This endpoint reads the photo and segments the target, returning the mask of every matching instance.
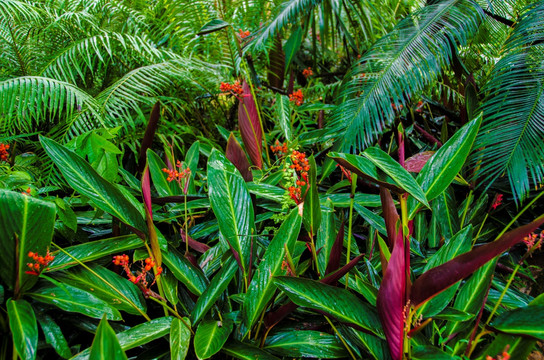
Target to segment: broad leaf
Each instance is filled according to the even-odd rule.
[[[544,305],[531,305],[504,312],[489,325],[500,331],[508,334],[527,335],[543,340],[544,340],[544,324],[542,320],[542,316],[544,313]]]
[[[267,337],[264,349],[268,350],[281,356],[292,357],[329,358],[342,358],[347,356],[347,351],[339,339],[335,336],[322,332],[307,330],[295,330],[288,332],[282,332],[271,335]]]
[[[273,277],[286,274],[286,270],[282,265],[285,261],[286,247],[292,255],[295,243],[300,231],[302,220],[296,207],[291,212],[288,218],[285,220],[276,234],[269,244],[257,270],[254,275],[246,294],[243,306],[244,321],[248,330],[250,330],[254,323],[265,309],[268,303],[272,298],[276,290],[272,280]]]
[[[301,278],[287,277],[275,277],[275,283],[295,304],[317,310],[330,315],[344,323],[351,324],[379,335],[382,333],[378,318],[373,308],[359,300],[357,297],[345,289],[333,287],[316,281]]]
[[[435,151],[423,151],[425,152],[418,153],[406,159],[405,164],[404,166],[407,171],[412,172],[419,173],[425,165],[430,158],[434,155]]]
[[[227,142],[226,152],[226,156],[235,166],[240,172],[245,181],[253,181],[253,176],[250,169],[250,165],[245,153],[233,133],[231,132]]]
[[[194,344],[195,352],[199,360],[200,359],[207,359],[220,351],[233,329],[233,321],[224,317],[223,321],[211,320],[205,320],[200,323],[196,331],[194,339]]]
[[[322,219],[321,224],[317,233],[316,246],[316,251],[318,251],[317,257],[318,261],[317,263],[320,274],[325,274],[330,260],[331,250],[335,241],[336,235],[334,211],[331,199],[327,199],[322,210]],[[342,248],[343,246],[343,240],[342,242]]]
[[[61,329],[53,319],[52,317],[46,314],[39,314],[38,317],[38,321],[45,337],[46,342],[54,348],[58,355],[65,359],[71,358],[72,354],[65,337]]]
[[[230,24],[220,19],[213,19],[207,23],[201,28],[197,34],[199,36],[215,32],[227,27],[231,25]]]
[[[200,296],[208,286],[208,282],[202,270],[196,267],[192,264],[182,255],[173,248],[169,248],[169,250],[163,253],[163,259],[164,263],[177,279],[188,288],[189,291],[194,294]]]
[[[184,318],[185,325],[179,318],[174,318],[172,321],[170,331],[170,356],[171,360],[181,360],[185,359],[190,344],[191,334],[190,329],[186,328],[189,323],[189,318]]]
[[[161,197],[173,196],[182,194],[182,190],[176,181],[169,182],[167,181],[168,175],[161,170],[168,167],[157,154],[153,150],[149,149],[147,152],[147,163],[149,167],[149,170],[153,184],[158,195]]]
[[[434,296],[472,273],[491,260],[522,240],[525,236],[529,234],[539,227],[544,221],[544,215],[530,223],[508,232],[493,242],[478,247],[467,253],[460,255],[444,264],[430,270],[421,275],[413,284],[411,290],[411,304],[417,307]]]
[[[14,348],[22,359],[28,360],[36,358],[36,354],[38,342],[38,331],[35,313],[32,307],[27,301],[20,299],[18,300],[8,299],[7,304],[7,312],[9,320],[9,326],[13,339]]]
[[[141,184],[142,196],[143,196],[148,235],[147,239],[150,245],[151,249],[151,254],[153,259],[159,268],[162,266],[162,260],[161,247],[159,243],[159,239],[153,221],[153,214],[151,196],[151,181],[149,173],[149,167],[146,163],[146,165],[143,172]]]
[[[118,188],[104,179],[83,159],[72,151],[52,140],[44,137],[39,138],[45,150],[60,170],[69,184],[81,194],[91,199],[96,206],[116,217],[121,221],[131,226],[144,234],[147,233],[147,226],[140,213],[122,193]]]
[[[208,162],[208,189],[210,201],[213,211],[217,219],[220,231],[232,249],[236,259],[245,276],[249,262],[249,255],[254,227],[254,216],[252,202],[244,180],[239,172],[225,156],[215,149],[213,149]]]
[[[3,256],[3,265],[0,277],[10,290],[14,290],[17,294],[23,292],[36,283],[37,276],[24,273],[29,269],[26,263],[34,263],[27,255],[31,251],[44,256],[51,242],[53,234],[56,209],[55,205],[20,193],[0,189],[0,251]]]
[[[425,165],[416,179],[425,193],[427,200],[431,201],[444,191],[450,184],[463,166],[471,150],[482,121],[482,114],[465,125],[454,134],[431,158]],[[414,201],[410,201],[410,212],[409,217],[412,218],[419,207]]]
[[[229,343],[224,345],[221,352],[238,359],[245,360],[252,360],[256,359],[263,360],[278,360],[280,359],[268,353],[262,349],[251,344],[243,343],[233,340],[229,341]]]
[[[315,236],[319,228],[321,220],[321,209],[319,195],[317,185],[317,166],[313,155],[308,158],[310,169],[308,172],[308,180],[309,188],[304,200],[303,211],[303,221],[307,231],[311,234],[312,237]]]
[[[288,97],[284,95],[278,93],[276,94],[275,111],[275,116],[282,132],[282,134],[286,141],[292,141],[292,136],[293,131],[292,129],[290,113],[291,113],[290,106],[290,102]],[[282,77],[283,75],[283,68],[282,70]]]
[[[97,328],[90,351],[89,360],[102,360],[121,359],[119,360],[128,359],[121,347],[114,331],[108,323],[105,313]]]
[[[52,283],[43,282],[43,285],[27,294],[34,299],[47,304],[53,305],[65,311],[72,312],[76,312],[93,318],[100,319],[105,314],[112,320],[121,320],[122,318],[118,310],[104,301],[96,297],[90,293],[77,288],[70,285],[56,282]]]
[[[369,147],[361,154],[366,158],[372,162],[376,167],[380,169],[392,179],[396,185],[403,189],[427,207],[429,207],[425,194],[418,184],[406,169],[405,169],[396,161],[390,156],[378,147]]]
[[[263,135],[257,105],[255,100],[252,95],[250,87],[246,81],[243,81],[243,92],[241,100],[239,101],[238,114],[238,122],[242,139],[249,156],[252,162],[257,168],[262,169],[262,151]]]

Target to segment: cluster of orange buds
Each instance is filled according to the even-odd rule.
[[[156,265],[152,258],[149,257],[145,259],[143,263],[146,265],[141,265],[140,271],[137,271],[136,275],[132,272],[130,263],[128,255],[124,254],[122,255],[117,255],[113,257],[113,264],[118,266],[122,266],[128,278],[128,280],[138,286],[142,291],[146,297],[152,296],[153,292],[148,288],[155,284],[156,279],[163,271],[162,267],[156,267],[156,276],[150,285],[147,280],[147,275]]]
[[[544,239],[544,230],[539,233],[541,234],[533,233],[532,233],[524,237],[523,241],[527,247],[528,250],[532,249],[535,245],[536,243],[537,245],[536,249],[537,248],[538,250],[541,246]]]
[[[398,111],[397,110],[401,111],[403,109],[403,105],[402,104],[398,106],[396,104],[392,103],[391,104],[391,105],[394,111]]]
[[[35,262],[26,263],[30,270],[25,272],[25,273],[38,276],[47,266],[50,262],[54,260],[54,255],[52,256],[48,249],[45,256],[41,256],[37,253],[30,251],[27,256]]]
[[[31,190],[29,186],[25,191],[21,192],[23,195],[31,195]]]
[[[301,89],[300,89],[290,94],[289,95],[289,99],[290,101],[295,103],[298,106],[302,105],[304,100],[303,94]]]
[[[175,167],[179,168],[179,171],[174,169],[172,170],[165,168],[162,169],[162,171],[168,174],[167,181],[170,182],[174,180],[181,182],[182,179],[185,179],[189,177],[191,172],[190,168],[183,169],[183,164],[178,160]]]
[[[352,182],[352,175],[351,171],[342,166],[343,165],[338,164],[335,166],[340,167],[340,168],[342,172],[346,177],[351,185]]]
[[[308,69],[304,69],[302,73],[303,75],[306,79],[310,77],[311,76],[313,76],[313,72],[311,67],[306,68]]]
[[[243,39],[249,36],[250,35],[250,31],[248,30],[244,31],[241,29],[239,29],[239,34],[238,34],[241,39]]]
[[[278,140],[276,140],[275,145],[270,146],[271,151],[281,157],[282,156],[286,154],[287,154],[288,150],[287,144],[285,141],[282,145]]]
[[[236,95],[240,95],[244,92],[242,86],[239,81],[236,81],[232,84],[230,84],[225,82],[221,82],[220,87],[220,91],[223,93],[230,93],[236,96]]]
[[[500,356],[498,354],[496,359],[488,355],[486,356],[486,360],[509,360],[510,358],[510,354],[509,356],[508,351],[510,346],[508,344]]]
[[[419,113],[421,113],[423,110],[423,105],[424,105],[422,101],[421,100],[419,101],[418,102],[416,106],[416,110],[415,111]]]
[[[304,186],[309,185],[308,176],[308,172],[310,168],[306,154],[298,151],[294,149],[290,157],[292,163],[290,166],[291,169],[295,170],[296,174],[295,186],[291,186],[288,188],[290,197],[294,200],[297,205],[303,202],[304,197],[301,188]]]
[[[0,161],[5,161],[7,162],[9,158],[9,154],[8,151],[10,147],[10,145],[8,144],[0,143]]]

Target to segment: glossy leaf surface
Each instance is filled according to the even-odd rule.
[[[244,343],[239,342],[234,340],[231,340],[223,346],[222,351],[224,353],[235,358],[245,360],[252,360],[256,359],[263,360],[279,360],[279,357],[274,356],[258,347],[250,344]]]
[[[122,349],[113,329],[112,329],[107,320],[106,316],[105,314],[98,326],[90,351],[89,360],[105,360],[118,359],[120,360],[127,359],[126,355]]]
[[[238,109],[238,122],[242,139],[249,156],[252,162],[257,168],[262,169],[262,148],[263,136],[257,105],[251,91],[250,87],[246,81],[243,81],[243,93]]]
[[[170,351],[172,360],[181,360],[185,359],[190,343],[191,335],[190,331],[185,324],[189,324],[189,318],[184,318],[185,325],[179,318],[173,318],[170,329]]]
[[[301,330],[297,331],[283,332],[270,335],[267,339],[264,349],[268,350],[281,356],[294,357],[327,358],[335,358],[344,357],[348,354],[344,346],[336,336],[321,332],[309,330]]]
[[[66,180],[76,191],[92,200],[95,205],[102,210],[109,213],[125,223],[144,233],[147,233],[147,226],[140,213],[122,193],[118,188],[103,178],[83,159],[72,151],[52,140],[44,137],[39,138],[45,150],[63,174]]]
[[[232,320],[223,317],[223,321],[211,320],[204,320],[199,324],[194,337],[194,344],[195,352],[199,360],[200,359],[207,359],[220,351],[233,329],[233,324]]]
[[[26,301],[21,299],[17,300],[9,299],[7,302],[7,311],[9,319],[9,326],[13,339],[14,348],[22,359],[28,360],[36,358],[36,354],[38,342],[38,331],[35,313],[30,304]]]
[[[167,252],[163,252],[163,260],[173,274],[180,282],[186,286],[190,292],[196,295],[201,295],[208,285],[208,281],[202,271],[202,270],[196,267],[192,264],[182,255],[173,248],[169,248]]]
[[[315,236],[319,228],[321,221],[321,208],[317,185],[317,166],[313,155],[308,158],[308,162],[310,169],[308,172],[309,189],[304,199],[303,212],[303,222],[308,232]]]
[[[544,340],[544,323],[542,317],[544,313],[544,305],[529,305],[531,306],[522,307],[512,310],[503,313],[494,320],[490,325],[499,331],[510,334],[527,335],[543,340]]]

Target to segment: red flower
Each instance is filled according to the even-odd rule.
[[[289,99],[290,101],[295,103],[298,106],[302,105],[304,100],[303,94],[301,90],[302,89],[300,89],[289,95]]]
[[[243,39],[249,36],[250,35],[250,31],[248,30],[244,31],[241,29],[239,29],[239,34],[238,34],[241,39]]]
[[[0,143],[0,161],[4,161],[7,162],[9,158],[9,154],[8,151],[11,145]]]
[[[308,69],[304,69],[302,73],[303,75],[306,79],[311,76],[313,75],[313,71],[312,71],[311,67],[306,68]]]
[[[492,210],[494,210],[499,206],[502,204],[503,196],[503,194],[497,194],[495,197],[493,202],[491,206]]]

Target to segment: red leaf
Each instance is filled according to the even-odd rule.
[[[424,166],[430,158],[434,155],[435,151],[425,151],[420,153],[419,153],[412,156],[406,160],[405,165],[405,169],[410,172],[412,172],[419,173]]]
[[[336,270],[340,265],[341,255],[343,247],[344,235],[344,222],[342,222],[341,226],[338,232],[337,236],[333,245],[331,251],[328,264],[326,269],[325,274],[328,274]]]
[[[544,215],[526,225],[522,226],[508,232],[495,241],[478,247],[467,253],[462,254],[451,260],[422,274],[414,283],[411,289],[411,304],[417,307],[454,284],[458,281],[468,276],[491,260],[522,240],[526,236],[531,233],[544,223]]]
[[[138,164],[140,172],[143,171],[146,161],[146,155],[147,149],[151,147],[153,140],[158,124],[160,117],[160,103],[156,102],[152,109],[150,117],[144,136],[142,140],[139,156]]]
[[[269,65],[268,79],[269,85],[275,90],[282,90],[283,88],[285,68],[285,55],[283,49],[282,50],[281,38],[278,33],[274,39],[274,43],[269,55],[270,67]]]
[[[403,347],[404,316],[403,312],[406,302],[406,265],[404,239],[400,227],[397,223],[399,219],[398,214],[394,206],[393,200],[389,191],[381,186],[380,193],[382,201],[382,207],[385,219],[388,236],[394,243],[393,250],[379,290],[377,297],[377,310],[384,329],[385,336],[389,346],[391,355],[394,360],[398,360],[402,359]]]
[[[257,108],[255,101],[251,93],[249,85],[244,80],[243,85],[243,92],[242,97],[239,103],[238,114],[239,125],[241,137],[250,158],[253,164],[260,169],[262,169],[262,140],[263,136]]]
[[[162,263],[162,257],[159,244],[158,239],[153,221],[152,205],[151,196],[151,187],[149,171],[149,168],[146,164],[144,171],[141,182],[142,186],[142,193],[144,202],[146,219],[148,229],[149,237],[149,242],[151,246],[151,251],[156,264],[159,268]]]
[[[229,137],[226,149],[226,156],[240,172],[242,176],[246,182],[253,180],[252,174],[249,168],[250,165],[245,153],[241,147],[235,136],[231,133]]]
[[[206,244],[197,241],[186,235],[184,230],[180,228],[180,234],[183,242],[189,241],[188,242],[189,247],[196,251],[200,253],[205,253],[210,247]]]

